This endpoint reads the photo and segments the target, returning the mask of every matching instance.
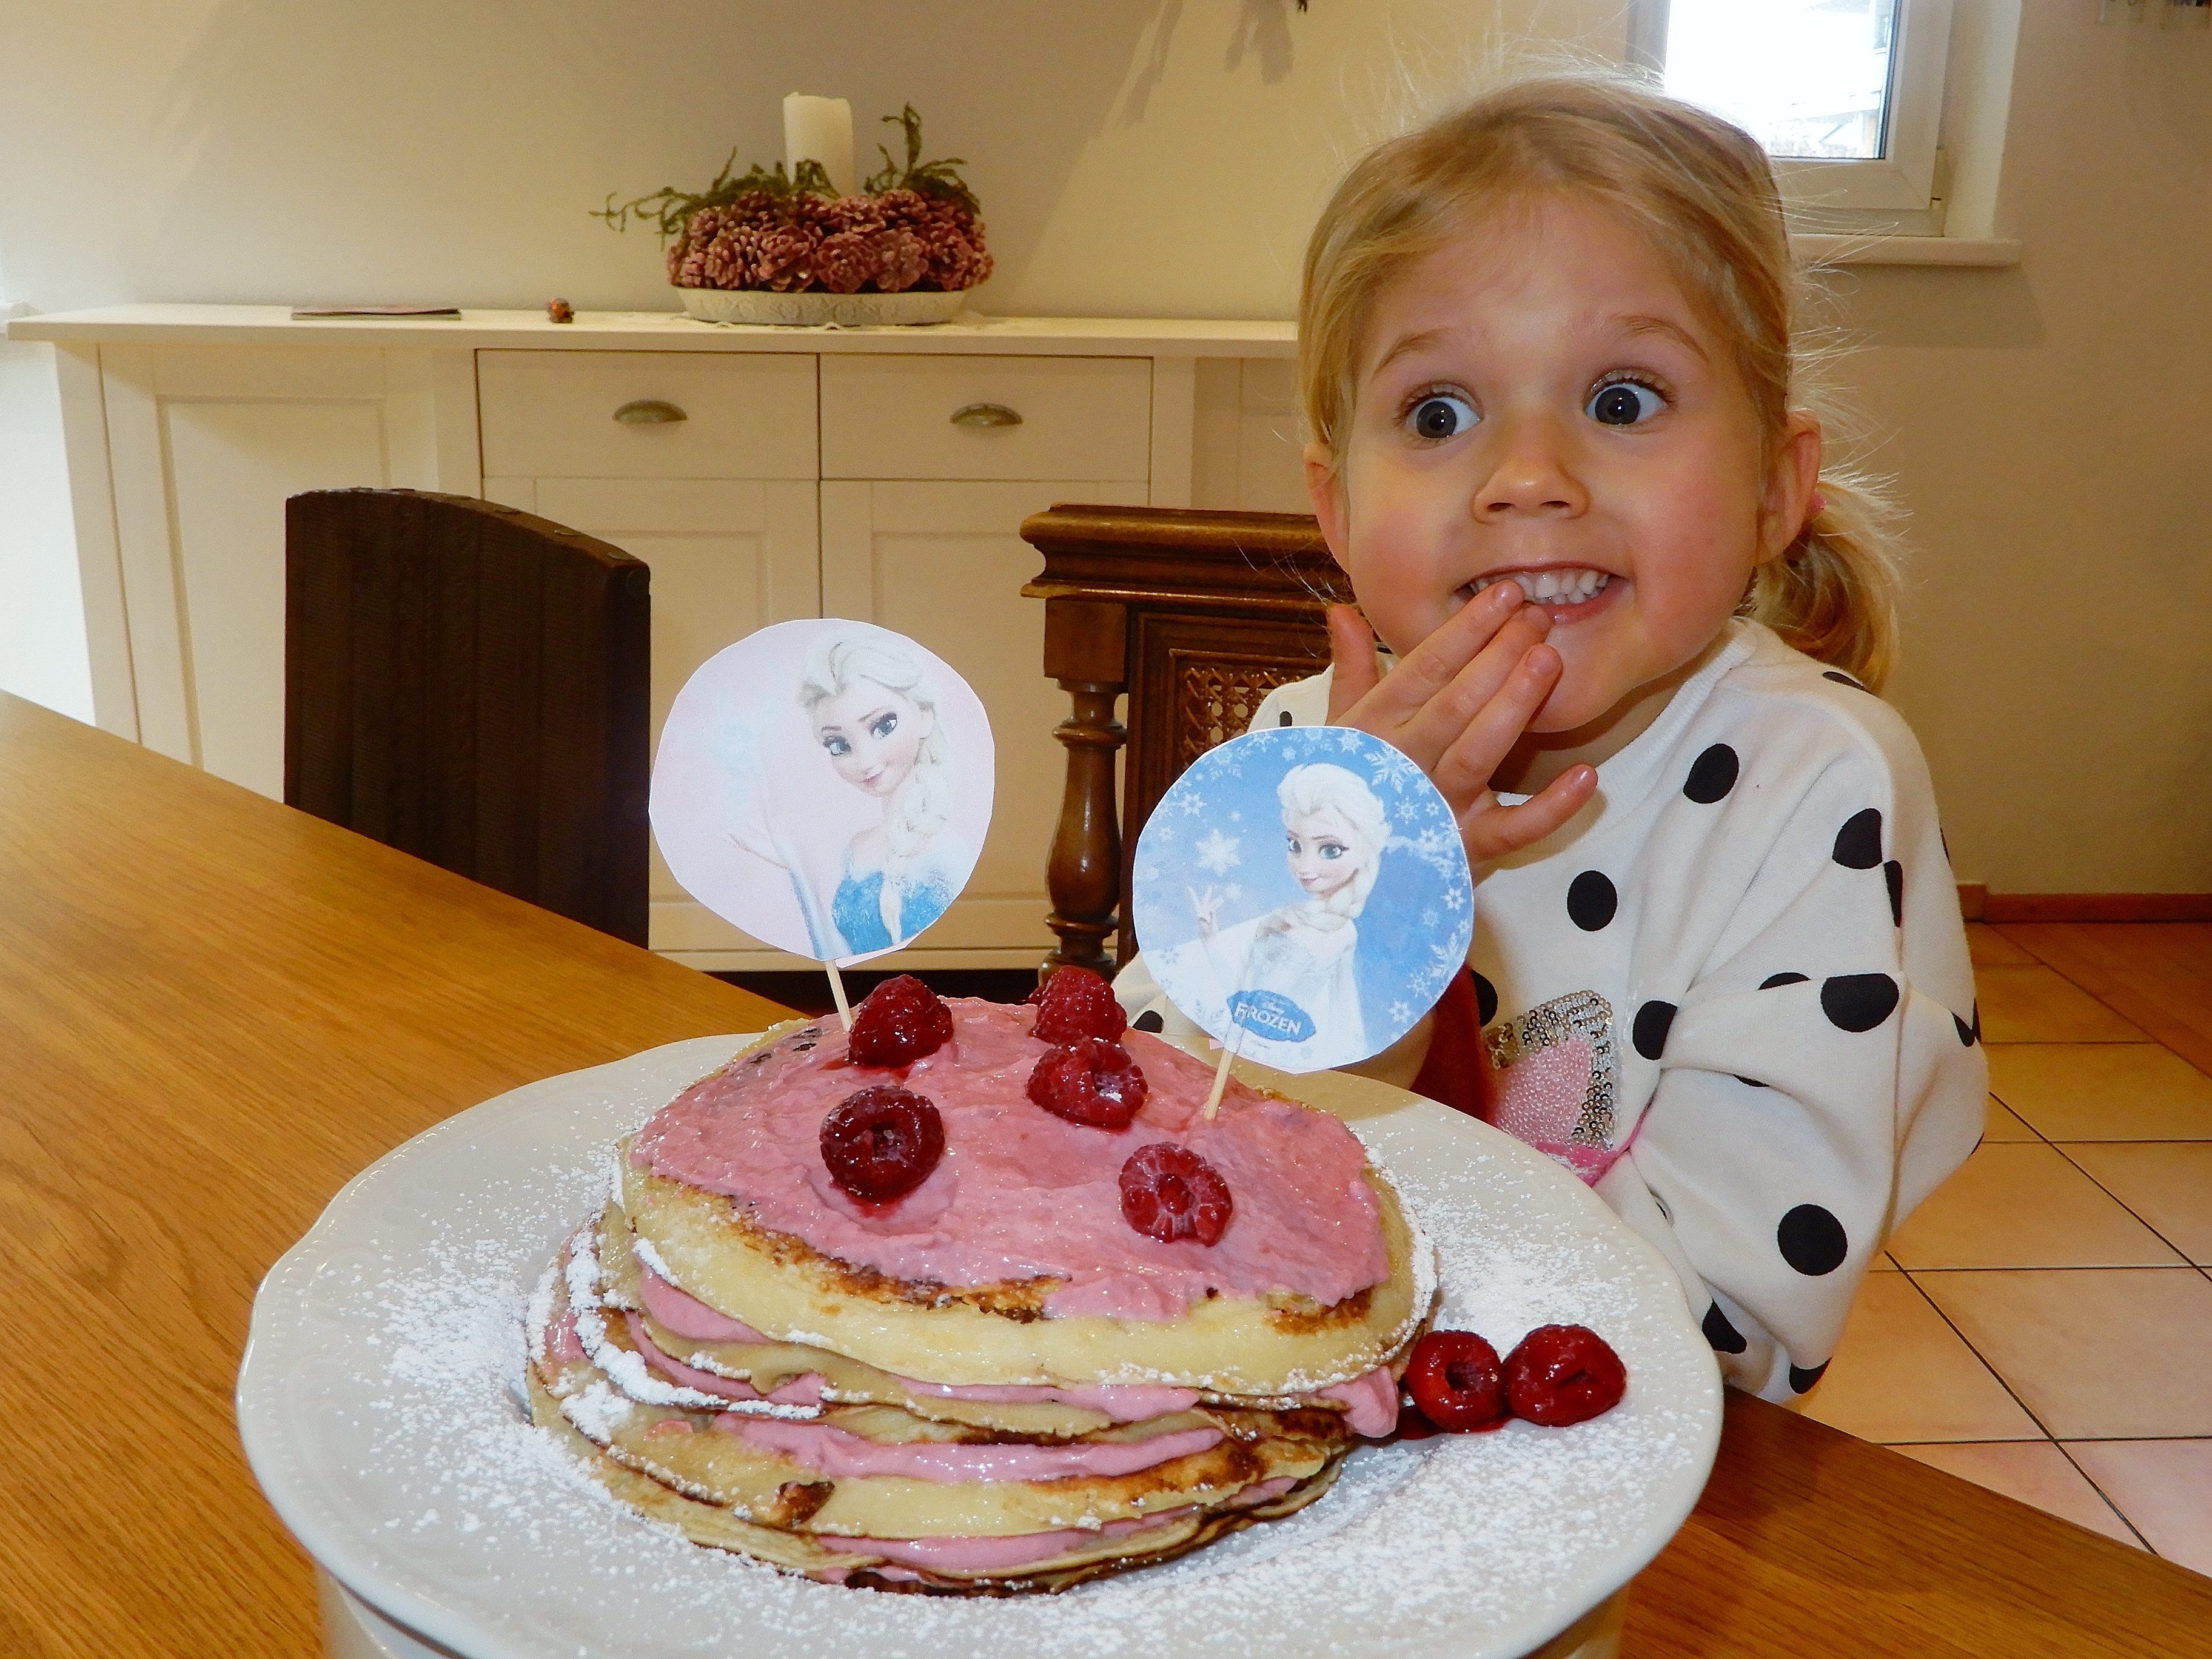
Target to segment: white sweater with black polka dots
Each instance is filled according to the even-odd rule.
[[[1832,1357],[1856,1286],[1888,1233],[1972,1152],[1984,1122],[1986,1076],[1967,947],[1926,765],[1914,737],[1888,705],[1753,623],[1736,622],[1713,660],[1682,687],[1655,724],[1601,769],[1598,798],[1556,835],[1480,873],[1472,962],[1486,1044],[1500,1066],[1500,1121],[1524,1098],[1573,1120],[1572,1151],[1601,1195],[1673,1263],[1730,1382],[1782,1401],[1810,1389]],[[1254,725],[1325,723],[1328,676],[1281,687],[1260,708]],[[1163,998],[1137,957],[1115,982],[1132,1019],[1151,1012],[1175,1035],[1199,1035]],[[1563,1051],[1524,1075],[1516,1069],[1554,1046]]]

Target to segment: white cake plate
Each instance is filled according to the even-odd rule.
[[[1158,1654],[1234,1656],[1423,1653],[1489,1659],[1607,1650],[1618,1627],[1620,1590],[1667,1542],[1695,1504],[1717,1448],[1722,1407],[1716,1363],[1665,1263],[1569,1173],[1505,1135],[1402,1091],[1329,1073],[1297,1079],[1249,1073],[1346,1117],[1439,1246],[1446,1323],[1479,1329],[1503,1352],[1538,1323],[1585,1322],[1614,1344],[1631,1376],[1627,1398],[1606,1417],[1561,1431],[1516,1422],[1500,1431],[1356,1450],[1335,1490],[1292,1518],[1235,1534],[1189,1557],[1054,1596],[944,1601],[816,1585],[687,1541],[619,1506],[526,1416],[520,1402],[523,1299],[561,1239],[605,1194],[610,1143],[733,1051],[742,1038],[702,1038],[524,1087],[459,1115],[404,1145],[351,1182],[260,1287],[237,1395],[248,1461],[279,1515],[332,1580],[325,1598],[334,1653],[498,1659],[659,1659],[744,1651],[752,1659],[841,1659],[855,1653],[956,1653],[992,1659]]]

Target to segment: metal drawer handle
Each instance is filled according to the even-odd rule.
[[[637,399],[624,404],[614,412],[613,418],[619,422],[628,424],[658,424],[680,422],[689,419],[684,410],[673,404],[659,399]]]
[[[1023,417],[1010,407],[996,403],[978,403],[963,406],[951,416],[951,423],[965,427],[978,428],[1015,427],[1023,423]]]

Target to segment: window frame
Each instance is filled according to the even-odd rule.
[[[1787,204],[1809,221],[1832,221],[1836,228],[1876,228],[1911,234],[1939,235],[1942,233],[1939,149],[1954,0],[1899,0],[1891,55],[1885,157],[1869,160],[1771,158],[1778,184]],[[1630,0],[1628,46],[1631,61],[1662,76],[1670,0]]]

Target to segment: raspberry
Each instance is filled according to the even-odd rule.
[[[1492,1346],[1475,1333],[1462,1330],[1433,1330],[1423,1335],[1414,1346],[1403,1380],[1420,1413],[1438,1428],[1455,1432],[1485,1431],[1501,1426],[1510,1415],[1500,1361]]]
[[[1220,1238],[1234,1210],[1230,1188],[1218,1173],[1195,1153],[1174,1143],[1161,1142],[1141,1147],[1124,1164],[1119,1180],[1122,1215],[1133,1229],[1164,1243],[1188,1237],[1210,1247]]]
[[[1144,1074],[1119,1043],[1085,1036],[1071,1045],[1051,1048],[1037,1063],[1029,1080],[1028,1092],[1031,1100],[1052,1114],[1073,1123],[1117,1132],[1126,1129],[1146,1100],[1147,1086]]]
[[[879,1202],[898,1198],[919,1186],[939,1164],[945,1146],[939,1109],[927,1098],[896,1085],[880,1085],[856,1091],[825,1115],[819,1136],[823,1159],[835,1183],[858,1199]]]
[[[854,1012],[848,1050],[849,1060],[860,1066],[902,1067],[933,1052],[952,1037],[953,1022],[950,1010],[938,996],[912,975],[900,975],[878,986]]]
[[[1106,980],[1083,967],[1066,966],[1055,971],[1041,988],[1033,1035],[1049,1044],[1071,1044],[1085,1036],[1113,1041],[1120,1038],[1126,1026],[1126,1017]]]
[[[1546,1426],[1565,1426],[1587,1420],[1608,1410],[1624,1396],[1626,1379],[1625,1367],[1613,1349],[1594,1332],[1582,1326],[1547,1325],[1531,1331],[1507,1358],[1504,1369],[1505,1388],[1514,1413]]]

